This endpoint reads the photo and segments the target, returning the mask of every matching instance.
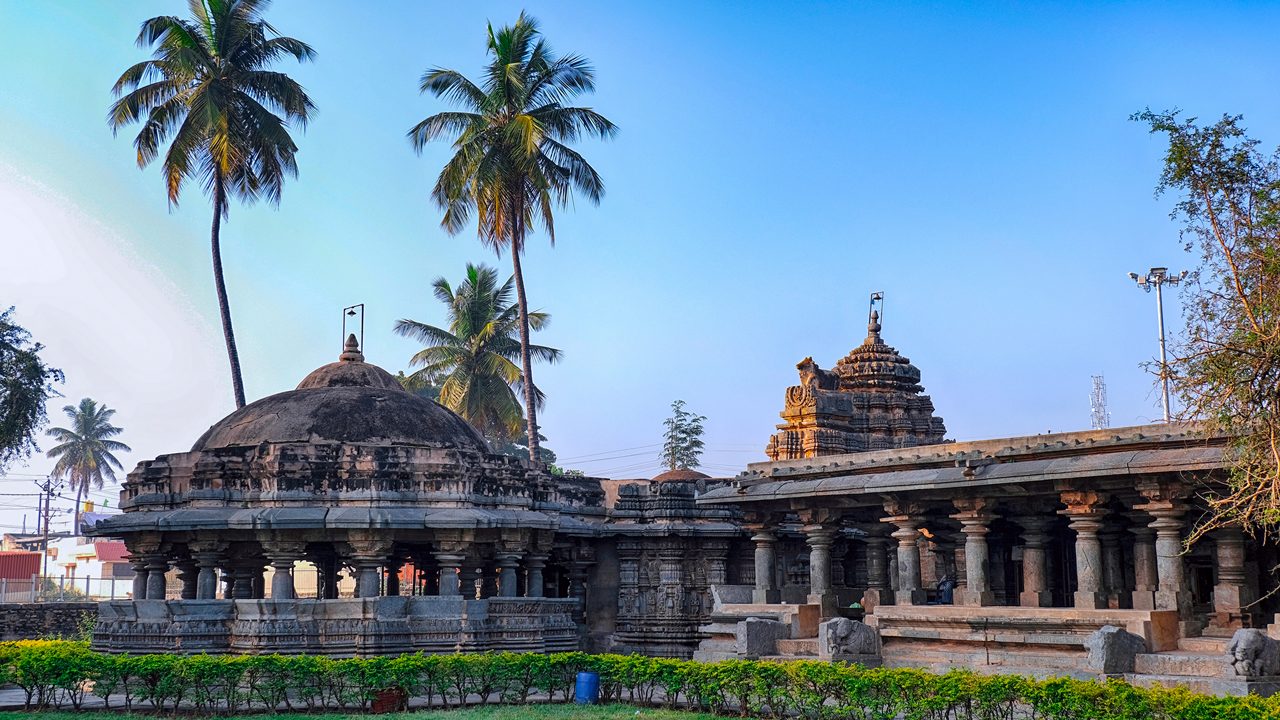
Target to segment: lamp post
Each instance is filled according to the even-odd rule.
[[[1160,356],[1160,374],[1162,385],[1163,415],[1165,423],[1169,423],[1171,419],[1168,378],[1168,374],[1162,300],[1162,288],[1163,284],[1178,285],[1187,275],[1187,270],[1175,275],[1170,275],[1167,267],[1152,267],[1144,277],[1130,271],[1128,275],[1143,291],[1150,292],[1153,286],[1156,293]]]

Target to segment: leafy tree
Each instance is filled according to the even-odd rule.
[[[439,381],[424,370],[411,376],[401,371],[397,373],[396,379],[407,392],[439,403],[440,393]]]
[[[110,108],[108,121],[114,131],[137,121],[143,124],[134,141],[139,168],[144,168],[158,157],[165,140],[172,139],[162,161],[169,203],[176,206],[184,182],[195,178],[211,196],[213,207],[211,246],[215,285],[237,407],[245,406],[243,383],[221,262],[220,223],[228,216],[230,197],[249,203],[261,198],[278,206],[285,176],[297,176],[296,147],[289,133],[289,121],[305,126],[315,107],[301,86],[286,75],[268,68],[284,55],[303,61],[314,58],[313,48],[294,38],[280,36],[261,16],[270,0],[189,0],[190,19],[162,15],[143,22],[137,41],[140,46],[155,46],[154,56],[125,70],[112,89],[118,99]]]
[[[521,343],[516,339],[520,313],[512,303],[513,279],[499,285],[497,271],[489,266],[468,264],[464,281],[455,288],[442,276],[433,282],[434,296],[447,307],[447,329],[408,319],[398,320],[394,332],[427,345],[410,359],[410,366],[421,368],[407,377],[410,382],[438,384],[440,403],[460,415],[486,436],[511,439],[519,434],[524,416],[514,390],[522,385],[523,375],[514,361],[521,355]],[[557,362],[561,355],[558,349],[533,344],[528,350],[535,358],[548,362]],[[533,331],[543,329],[550,321],[548,313],[534,312],[527,315]],[[541,393],[536,393],[534,402],[541,403]]]
[[[705,417],[691,413],[685,409],[685,401],[677,400],[672,403],[672,416],[665,421],[664,445],[661,458],[669,470],[684,469],[694,469],[700,466],[700,459],[704,446],[703,439]]]
[[[497,453],[526,460],[530,459],[530,453],[527,433],[522,431],[513,437],[505,437],[501,435],[491,435],[486,438],[492,450]],[[540,436],[538,448],[538,460],[553,467],[557,457],[555,452],[540,443],[546,440],[546,436]]]
[[[0,314],[0,474],[14,460],[28,457],[32,451],[39,449],[34,437],[37,431],[46,421],[46,404],[49,398],[59,395],[53,384],[65,380],[62,372],[45,364],[39,355],[44,346],[39,343],[31,343],[29,332],[12,321],[14,308],[10,307]]]
[[[538,437],[536,388],[533,382],[532,363],[535,353],[529,338],[532,324],[520,260],[535,221],[541,224],[554,245],[554,208],[563,208],[576,191],[596,205],[604,193],[603,181],[594,168],[570,145],[583,136],[612,137],[616,131],[614,124],[590,108],[567,106],[575,97],[595,90],[594,70],[587,59],[576,54],[557,56],[542,38],[536,20],[522,13],[514,25],[488,30],[489,63],[479,84],[452,69],[434,68],[422,75],[421,90],[461,106],[463,110],[436,113],[414,126],[407,134],[419,154],[429,142],[449,136],[455,152],[441,171],[431,195],[443,212],[442,226],[453,235],[463,230],[475,213],[479,240],[499,253],[510,250],[518,302],[524,399],[530,448],[537,455]]]
[[[102,489],[105,480],[116,481],[115,469],[122,469],[121,464],[113,453],[132,451],[129,446],[113,439],[124,431],[110,422],[116,411],[89,398],[83,398],[77,406],[67,405],[62,410],[71,421],[71,428],[53,427],[46,433],[58,443],[47,452],[48,458],[57,458],[52,474],[67,478],[76,493],[73,530],[78,533],[80,525],[81,501],[91,488]]]
[[[1226,115],[1212,124],[1200,125],[1195,118],[1180,119],[1178,111],[1158,113],[1148,110],[1133,116],[1169,141],[1157,192],[1176,195],[1173,217],[1182,223],[1181,235],[1187,251],[1199,254],[1199,267],[1183,285],[1186,332],[1175,347],[1169,370],[1171,382],[1183,404],[1180,419],[1202,421],[1209,432],[1232,436],[1232,470],[1226,491],[1209,491],[1210,515],[1198,525],[1189,542],[1216,528],[1237,524],[1254,533],[1266,535],[1280,527],[1280,151],[1265,154],[1258,141],[1247,136],[1239,116]]]

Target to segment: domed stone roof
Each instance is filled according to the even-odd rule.
[[[833,371],[839,379],[840,390],[886,390],[914,394],[922,391],[920,370],[894,348],[884,343],[880,335],[881,326],[877,312],[873,311],[868,327],[868,336],[861,345],[837,362]]]
[[[193,451],[268,443],[346,443],[446,447],[485,452],[489,450],[482,436],[460,416],[434,402],[405,391],[389,372],[365,362],[354,336],[349,337],[338,362],[323,366],[309,374],[295,389],[262,398],[232,413],[208,429],[194,444]]]
[[[711,476],[695,470],[689,469],[679,468],[666,471],[652,478],[651,482],[665,482],[682,481],[686,482],[704,479],[710,479]]]

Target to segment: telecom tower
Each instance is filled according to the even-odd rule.
[[[1090,396],[1092,429],[1103,429],[1110,427],[1110,416],[1107,407],[1107,398],[1105,381],[1103,375],[1094,375],[1092,379],[1092,390]]]

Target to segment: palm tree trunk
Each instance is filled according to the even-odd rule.
[[[521,358],[527,427],[529,453],[531,461],[539,462],[538,427],[536,413],[536,389],[533,383],[531,364],[528,310],[520,258],[523,243],[512,243],[513,273],[517,291],[517,301],[519,312],[519,321],[521,352]]]
[[[211,235],[212,261],[214,273],[215,286],[231,372],[234,396],[237,409],[246,406],[240,365],[231,318],[220,253],[220,223],[226,201],[223,179],[220,173],[214,172],[214,195],[213,200],[214,212]]]
[[[85,488],[83,482],[77,482],[76,495],[74,509],[72,534],[76,536],[80,535],[80,520],[82,505],[82,495]]]

